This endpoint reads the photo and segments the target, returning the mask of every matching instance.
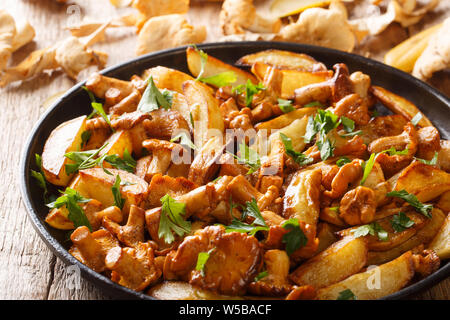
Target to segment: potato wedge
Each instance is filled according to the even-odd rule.
[[[320,168],[312,170],[308,170],[297,173],[287,188],[285,193],[283,205],[283,216],[286,218],[295,218],[315,228],[316,228],[320,210],[319,202],[320,200],[321,172]]]
[[[414,225],[411,227],[399,232],[395,232],[391,224],[392,217],[387,217],[380,220],[376,221],[387,233],[388,235],[386,240],[381,240],[375,235],[369,235],[365,236],[368,242],[368,247],[370,251],[386,251],[391,249],[401,244],[406,241],[412,237],[428,222],[426,217],[420,214],[413,212],[407,212],[406,216],[413,221],[414,221]],[[353,230],[357,229],[359,227],[353,227],[343,230],[339,231],[337,234],[341,237],[343,237],[351,235]]]
[[[120,176],[122,182],[129,182],[129,185],[123,185],[120,187],[122,197],[125,198],[125,204],[123,208],[123,212],[128,212],[130,205],[134,204],[134,205],[139,206],[148,196],[148,184],[142,179],[133,174],[121,170],[113,169],[108,169],[113,175],[106,174],[103,169],[99,168],[92,168],[79,171],[79,177],[73,184],[73,188],[78,191],[85,197],[95,199],[101,202],[105,207],[114,206],[114,198],[111,189],[115,181],[116,174]]]
[[[283,77],[281,91],[281,98],[286,99],[290,99],[294,97],[294,90],[303,87],[310,84],[323,82],[331,78],[333,74],[331,71],[310,72],[294,70],[284,69],[282,71]],[[256,62],[252,67],[251,72],[262,82],[266,74],[271,66],[258,62]]]
[[[384,105],[394,113],[399,114],[410,120],[420,111],[416,105],[406,99],[387,90],[381,87],[377,86],[372,86],[371,89],[372,94]],[[433,126],[430,120],[422,113],[422,117],[418,124],[419,126],[424,127],[429,126]]]
[[[64,156],[67,153],[73,151],[80,151],[82,140],[81,136],[86,127],[86,116],[82,116],[77,118],[64,122],[52,131],[44,146],[44,149],[42,155],[42,168],[47,181],[55,185],[62,186],[66,186],[72,178],[73,174],[67,175],[65,165],[72,163],[74,162]]]
[[[151,76],[152,76],[156,86],[160,89],[166,89],[178,92],[178,93],[182,94],[183,90],[182,86],[185,81],[195,80],[193,77],[183,72],[173,69],[161,66],[156,67],[145,70],[142,76],[145,80],[146,79]]]
[[[258,123],[255,127],[258,130],[264,129],[267,130],[269,135],[271,130],[284,128],[288,126],[293,122],[298,119],[302,119],[303,117],[312,115],[317,112],[317,108],[308,107],[304,108],[297,109],[293,111],[279,116],[275,118],[268,121]]]
[[[217,294],[209,290],[202,289],[198,287],[192,285],[186,282],[178,281],[165,281],[152,287],[147,293],[149,295],[157,299],[164,300],[243,300],[243,297],[233,296],[228,296]]]
[[[236,76],[237,80],[232,86],[245,85],[249,80],[255,84],[258,83],[256,78],[251,74],[245,71],[225,63],[220,60],[208,55],[207,61],[205,65],[204,70],[202,77],[208,77],[216,75],[225,72],[234,72]],[[201,57],[199,52],[195,49],[189,46],[186,51],[188,67],[193,76],[197,77],[201,71]]]
[[[224,122],[219,108],[219,104],[216,98],[212,94],[208,86],[195,81],[188,81],[183,84],[183,91],[190,109],[190,111],[194,125],[194,142],[198,148],[201,148],[204,143],[209,140],[210,137],[215,134],[224,132]]]
[[[258,62],[280,69],[290,69],[294,70],[312,72],[323,71],[327,71],[327,69],[324,65],[308,55],[299,53],[295,53],[288,51],[270,49],[241,57],[235,64],[239,66],[251,67]]]
[[[131,137],[129,131],[125,130],[119,130],[112,134],[104,143],[108,145],[101,151],[99,155],[101,156],[105,154],[111,155],[116,154],[120,157],[124,157],[123,156],[125,149],[131,154],[133,150],[133,146]],[[104,165],[107,167],[112,167],[105,162]]]
[[[445,192],[450,190],[450,174],[438,169],[435,167],[419,162],[414,162],[402,171],[395,185],[395,190],[404,190],[415,195],[422,202],[426,202],[435,199]]]
[[[269,137],[269,145],[271,145],[272,141],[276,139],[280,139],[280,133],[284,134],[291,139],[292,143],[293,149],[298,152],[302,152],[305,148],[306,144],[303,138],[306,132],[306,128],[308,123],[308,116],[304,116],[303,118],[295,120],[289,125],[283,128],[276,132],[272,133]]]
[[[406,286],[415,274],[412,257],[412,253],[409,251],[396,259],[371,270],[353,275],[343,281],[321,289],[317,291],[317,299],[322,300],[336,300],[342,291],[349,289],[354,293],[358,300],[363,300],[378,299],[395,292]],[[376,282],[375,277],[379,279],[379,287]]]
[[[172,102],[171,110],[174,110],[179,112],[186,121],[188,124],[191,131],[193,130],[192,124],[190,118],[190,109],[186,99],[183,94],[175,92],[173,95]]]
[[[367,265],[378,265],[394,259],[409,250],[423,243],[427,244],[433,239],[440,229],[445,220],[445,216],[441,210],[435,208],[432,212],[432,219],[428,220],[425,226],[421,229],[412,237],[406,241],[399,245],[389,250],[385,251],[369,251]]]
[[[447,191],[441,195],[437,203],[436,202],[436,206],[446,213],[447,215],[450,211],[450,191]]]
[[[443,224],[438,233],[434,238],[430,244],[428,248],[434,250],[441,260],[450,259],[450,215],[447,216]]]
[[[325,287],[340,281],[360,271],[366,263],[367,259],[368,246],[366,241],[361,238],[346,237],[332,245],[303,264],[290,274],[290,279],[298,285],[311,285],[317,289]]]
[[[335,234],[337,228],[328,223],[324,222],[322,222],[318,224],[317,235],[318,240],[319,238],[319,244],[317,249],[317,253],[319,253],[323,251],[333,244],[334,243],[338,241],[338,239]]]

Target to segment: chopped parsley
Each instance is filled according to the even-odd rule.
[[[74,224],[75,228],[82,226],[87,226],[92,233],[92,227],[83,210],[79,205],[79,203],[86,203],[91,200],[83,197],[75,190],[67,187],[64,192],[61,192],[63,195],[59,197],[53,202],[46,205],[50,208],[61,208],[62,206],[66,206],[68,213],[68,217]]]
[[[296,152],[293,148],[292,144],[292,140],[284,134],[280,132],[280,138],[284,145],[287,154],[298,164],[302,166],[310,164],[314,161],[312,158],[300,152]]]
[[[205,275],[204,270],[206,264],[209,259],[211,254],[215,249],[214,247],[207,252],[201,252],[198,254],[197,261],[195,269],[198,271],[200,271],[202,276],[204,276]]]
[[[283,223],[282,226],[285,229],[290,231],[282,236],[282,243],[286,244],[285,250],[289,256],[293,253],[300,248],[305,246],[307,244],[308,240],[303,231],[300,227],[298,220],[295,218],[291,218]]]
[[[180,140],[179,144],[189,147],[191,149],[197,149],[197,148],[192,141],[190,137],[186,132],[180,132],[180,133],[173,137],[170,141],[170,142],[174,142],[178,140]]]
[[[251,80],[249,79],[245,85],[240,85],[232,89],[235,94],[241,94],[245,92],[245,99],[246,107],[250,107],[252,103],[253,99],[253,96],[261,91],[266,90],[262,83],[257,84],[257,85],[253,84]]]
[[[238,156],[235,155],[230,153],[232,155],[238,160],[238,162],[242,163],[250,167],[249,172],[248,170],[247,174],[251,174],[258,170],[261,166],[261,162],[260,158],[258,154],[255,150],[249,148],[244,141],[242,141],[239,146],[239,151],[240,155]]]
[[[388,235],[387,231],[382,228],[377,222],[372,222],[372,223],[360,226],[352,230],[351,231],[354,237],[359,238],[357,237],[362,237],[368,235],[377,236],[379,240],[383,241],[387,241],[388,239]]]
[[[400,212],[396,215],[394,215],[391,221],[392,228],[397,232],[400,232],[411,227],[416,223],[408,217],[404,212]]]
[[[347,289],[340,292],[337,298],[337,300],[357,300],[357,298],[353,292],[349,289]]]
[[[427,160],[418,158],[415,158],[416,160],[425,164],[435,166],[437,163],[439,153],[437,152],[436,151],[432,159],[431,160]]]
[[[424,204],[418,200],[416,196],[413,194],[408,193],[406,190],[401,190],[399,191],[394,191],[387,193],[388,198],[389,197],[397,197],[405,201],[410,205],[418,212],[422,214],[427,218],[431,218],[432,216],[431,212],[433,208],[433,205],[429,204]]]
[[[173,233],[174,231],[178,236],[182,236],[189,233],[191,229],[191,224],[189,221],[185,221],[183,217],[185,214],[185,204],[178,202],[174,199],[170,197],[171,196],[167,194],[160,199],[162,204],[161,211],[158,233],[158,237],[163,239],[168,244],[172,243],[175,239]]]
[[[282,99],[278,99],[278,105],[280,109],[281,109],[283,113],[288,113],[295,110],[295,108],[293,106],[291,101],[289,100]]]
[[[138,105],[137,110],[147,113],[158,109],[161,107],[167,110],[172,107],[172,94],[169,90],[165,90],[164,93],[159,90],[155,84],[152,76],[150,76],[147,81],[147,86]]]
[[[125,203],[125,199],[121,197],[121,193],[120,189],[121,183],[121,179],[119,175],[116,175],[116,179],[114,184],[111,189],[114,199],[114,205],[122,210]]]
[[[343,156],[345,157],[341,157],[336,161],[336,165],[339,167],[341,167],[348,163],[351,163],[351,160],[347,157]]]
[[[268,276],[269,274],[267,270],[265,271],[260,272],[256,277],[255,275],[254,282],[256,282]]]

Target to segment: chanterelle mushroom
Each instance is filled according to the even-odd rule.
[[[354,48],[356,40],[353,32],[347,21],[347,13],[345,8],[341,2],[331,2],[329,9],[317,8],[310,8],[301,13],[297,22],[288,25],[280,31],[280,35],[283,40],[318,45],[350,52]]]
[[[193,26],[188,23],[185,16],[180,14],[171,14],[162,16],[154,17],[148,20],[143,26],[138,37],[138,41],[137,54],[140,55],[155,51],[190,44],[202,43],[206,38],[206,28],[203,26]]]
[[[258,14],[252,0],[225,0],[222,6],[222,9],[220,15],[220,21],[222,30],[225,35],[243,34],[247,31],[258,33],[277,33],[280,29],[281,25],[281,21],[277,19],[264,18]]]
[[[0,71],[5,68],[10,57],[12,53],[12,45],[13,39],[16,33],[15,21],[14,21],[13,17],[3,10],[0,10]]]
[[[186,14],[189,9],[189,0],[133,0],[132,6],[138,10],[139,14],[137,18],[137,26],[139,30],[144,23],[148,20],[153,17],[171,14]]]
[[[210,226],[196,232],[193,236],[186,237],[177,250],[172,252],[167,256],[164,267],[164,275],[169,274],[175,275],[175,277],[187,278],[191,284],[196,285],[202,288],[219,292],[223,294],[238,295],[245,293],[245,289],[248,283],[253,280],[261,265],[262,259],[262,249],[256,238],[242,233],[234,232],[226,233],[222,226]],[[209,257],[202,270],[196,270],[196,265],[199,253],[209,251]]]

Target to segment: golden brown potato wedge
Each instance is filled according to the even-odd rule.
[[[171,109],[172,110],[178,111],[186,121],[191,131],[193,130],[192,124],[190,118],[190,109],[186,99],[183,94],[175,92],[174,92],[172,100],[172,104]]]
[[[450,215],[447,215],[447,216],[443,224],[438,233],[434,238],[430,244],[428,248],[434,250],[441,260],[448,259],[450,258]]]
[[[244,85],[246,84],[248,80],[249,80],[255,84],[257,84],[256,78],[251,74],[245,71],[225,63],[220,60],[208,55],[207,62],[206,62],[202,76],[204,78],[212,76],[217,75],[224,72],[234,72],[237,79],[233,86]],[[189,46],[186,51],[188,68],[193,75],[197,78],[201,70],[201,58],[200,53],[195,49]]]
[[[156,67],[145,70],[142,76],[145,80],[146,79],[151,76],[152,76],[156,86],[160,89],[166,89],[170,90],[175,91],[182,94],[183,92],[182,86],[185,81],[194,80],[193,77],[183,72],[173,69],[161,66]]]
[[[284,198],[284,206],[283,216],[286,218],[297,218],[298,220],[310,225],[314,228],[316,228],[320,210],[319,201],[320,201],[321,169],[315,169],[300,172],[293,178],[286,190]]]
[[[51,226],[57,229],[64,230],[70,230],[74,229],[74,225],[72,221],[68,217],[69,213],[65,205],[61,207],[52,209],[46,217],[45,221]],[[97,230],[99,226],[99,222],[95,214],[103,209],[103,205],[97,200],[92,199],[90,201],[81,205],[81,206],[91,225],[94,230]]]
[[[378,86],[372,86],[371,91],[376,98],[384,105],[394,113],[399,114],[405,117],[406,119],[411,120],[416,114],[420,112],[416,105],[406,99],[391,92],[386,89]],[[430,120],[422,113],[422,118],[417,124],[422,127],[433,126]]]
[[[450,211],[450,191],[447,191],[441,195],[437,203],[436,202],[436,206],[446,213],[447,215]]]
[[[53,130],[46,142],[44,148],[42,155],[42,168],[47,181],[55,185],[62,186],[66,186],[74,175],[67,175],[65,165],[74,162],[64,156],[67,153],[73,151],[80,151],[82,140],[81,136],[86,127],[86,116],[82,116],[63,123]]]
[[[308,123],[308,116],[296,120],[286,127],[282,128],[278,131],[271,134],[269,138],[269,145],[276,139],[280,139],[280,133],[284,134],[291,139],[292,145],[294,150],[298,152],[302,152],[306,145],[304,138],[303,138],[306,132],[306,128]]]
[[[368,247],[370,251],[386,251],[398,246],[412,237],[428,222],[426,217],[420,214],[413,212],[406,212],[406,216],[414,222],[413,226],[397,233],[392,227],[391,223],[392,217],[387,217],[380,220],[376,221],[387,233],[387,240],[381,240],[375,235],[369,235],[365,236],[368,242]],[[357,227],[353,227],[343,230],[339,231],[337,234],[342,237],[348,236],[352,234],[352,230],[359,228]]]
[[[349,289],[353,292],[358,300],[363,300],[378,299],[395,292],[406,286],[415,274],[412,257],[412,253],[409,251],[396,259],[366,272],[355,274],[340,282],[321,289],[317,291],[317,299],[322,300],[336,300],[342,291]]]
[[[270,49],[241,57],[236,63],[237,65],[242,66],[250,67],[258,62],[280,69],[291,69],[301,71],[313,72],[322,71],[327,71],[326,67],[321,63],[317,61],[309,55],[280,50]]]
[[[183,84],[183,91],[190,109],[190,111],[194,125],[194,142],[199,149],[209,138],[214,132],[210,129],[215,129],[216,133],[224,133],[224,122],[220,110],[218,101],[212,94],[209,88],[204,84],[194,81],[188,81]]]
[[[165,281],[152,287],[147,293],[149,295],[157,299],[164,300],[242,300],[244,297],[232,296],[228,296],[217,294],[212,291],[203,289],[192,285],[186,282],[178,281]]]
[[[322,82],[326,81],[332,77],[332,72],[330,71],[311,72],[286,69],[282,71],[283,76],[281,90],[281,98],[285,99],[289,99],[294,97],[294,90],[303,87],[310,84]],[[266,73],[272,68],[269,65],[258,62],[252,66],[251,71],[256,77],[262,81],[265,77]]]
[[[311,285],[317,289],[325,287],[340,281],[360,271],[366,263],[368,249],[367,242],[361,238],[346,237],[332,245],[303,264],[290,274],[290,279],[298,285]]]
[[[396,258],[405,252],[412,249],[417,246],[423,243],[427,244],[433,239],[440,229],[445,219],[445,216],[441,210],[435,208],[432,212],[432,219],[428,220],[425,226],[416,233],[416,234],[406,241],[395,247],[389,250],[385,251],[369,251],[367,265],[378,265],[394,259]]]
[[[297,109],[293,111],[279,116],[273,119],[263,122],[258,123],[255,127],[258,131],[262,129],[268,130],[268,134],[270,134],[270,130],[279,129],[289,126],[293,122],[298,119],[302,119],[303,117],[312,115],[317,112],[317,108],[308,107],[306,108]]]
[[[130,205],[134,204],[134,205],[139,206],[143,201],[147,199],[148,193],[148,184],[142,179],[135,175],[122,170],[112,169],[108,169],[113,175],[106,174],[103,169],[99,168],[92,168],[79,171],[79,177],[73,184],[73,188],[78,191],[85,197],[95,199],[101,202],[105,207],[114,206],[114,199],[111,188],[115,182],[116,176],[119,175],[122,182],[128,182],[129,184],[120,186],[121,194],[124,199],[125,197],[125,204],[123,208],[123,212],[128,212]]]
[[[414,162],[403,170],[399,176],[395,186],[395,190],[404,190],[415,195],[422,202],[426,202],[435,199],[445,192],[450,190],[450,174],[438,169],[435,167],[419,162]]]
[[[120,157],[124,157],[123,156],[125,149],[131,154],[133,151],[133,146],[131,137],[129,131],[125,130],[119,130],[112,134],[104,143],[108,145],[101,151],[99,155],[101,156],[105,154],[111,155],[116,154]],[[105,162],[104,165],[110,168],[110,165]]]
[[[328,223],[324,222],[322,222],[318,224],[317,235],[318,240],[319,238],[319,244],[317,249],[317,253],[319,253],[323,251],[334,243],[338,241],[338,239],[335,234],[337,228]]]

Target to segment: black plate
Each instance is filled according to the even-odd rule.
[[[85,114],[89,114],[91,110],[89,99],[81,87],[85,83],[79,83],[72,88],[50,107],[33,128],[23,149],[20,168],[21,172],[21,192],[31,221],[36,231],[55,255],[67,264],[76,265],[80,268],[82,276],[101,288],[107,294],[114,297],[123,298],[153,299],[147,295],[130,290],[115,283],[78,262],[67,250],[69,243],[66,239],[66,232],[54,229],[47,225],[44,220],[48,210],[43,204],[42,192],[30,174],[30,169],[36,169],[34,162],[34,153],[41,154],[46,140],[53,129],[63,122]],[[336,63],[346,63],[351,73],[358,70],[370,75],[373,84],[379,85],[400,95],[414,102],[439,129],[443,139],[450,139],[450,129],[447,124],[450,119],[450,104],[449,99],[435,89],[423,82],[403,72],[378,62],[360,56],[320,47],[288,43],[268,42],[239,42],[237,43],[219,43],[200,45],[199,47],[211,55],[231,64],[244,55],[267,49],[277,49],[305,53],[326,64],[329,69]],[[103,70],[102,74],[121,79],[128,79],[134,74],[140,74],[144,69],[160,65],[188,72],[186,61],[185,47],[157,52],[143,56],[122,64]],[[430,276],[387,297],[384,299],[401,299],[418,292],[437,283],[450,275],[450,264],[446,263],[436,272]]]

